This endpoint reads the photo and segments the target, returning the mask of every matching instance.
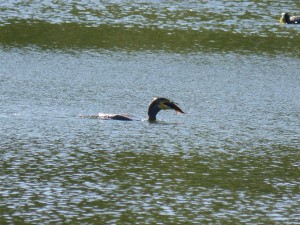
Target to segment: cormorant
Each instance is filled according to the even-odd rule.
[[[300,24],[300,16],[292,16],[290,17],[288,13],[282,13],[282,15],[280,19],[280,23],[289,24]]]
[[[175,103],[166,98],[158,97],[151,102],[148,108],[148,121],[151,122],[152,122],[156,121],[156,117],[157,113],[161,110],[165,110],[172,109],[176,111],[177,112],[184,113]],[[83,118],[96,118],[110,120],[116,120],[131,121],[135,119],[130,118],[130,116],[126,114],[103,114],[99,113],[98,115],[88,116],[80,116]]]

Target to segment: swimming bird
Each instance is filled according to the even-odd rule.
[[[280,19],[280,23],[289,24],[300,24],[300,16],[292,16],[290,17],[288,13],[282,13],[282,15]]]
[[[161,97],[157,97],[151,102],[148,108],[148,121],[151,122],[155,122],[156,120],[156,116],[160,110],[167,110],[172,109],[176,111],[176,112],[185,113],[176,105],[177,104],[166,98]],[[125,114],[97,114],[99,115],[91,116],[80,116],[83,118],[96,118],[108,120],[117,120],[130,121],[134,120],[129,115]]]

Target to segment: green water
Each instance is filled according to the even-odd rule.
[[[298,57],[300,50],[298,38],[299,32],[299,25],[289,26],[279,24],[279,19],[282,12],[289,12],[293,15],[295,9],[299,8],[299,3],[295,1],[282,1],[272,2],[246,1],[242,2],[230,1],[177,1],[173,2],[165,1],[156,1],[104,2],[84,1],[80,3],[75,1],[48,3],[43,4],[38,1],[24,1],[14,3],[14,1],[0,4],[2,15],[0,19],[0,43],[5,46],[15,45],[20,46],[36,45],[42,48],[89,48],[139,50],[163,50],[181,52],[190,51],[194,52],[203,51],[211,51],[222,52],[231,51],[243,53],[249,53],[288,55]]]
[[[96,27],[83,27],[79,24],[53,24],[37,21],[27,22],[29,21],[18,21],[15,23],[0,27],[2,43],[9,46],[13,45],[20,46],[36,45],[42,48],[85,48],[92,49],[94,48],[136,51],[143,50],[162,50],[178,52],[196,52],[201,51],[218,52],[229,51],[238,52],[242,54],[247,53],[273,54],[284,55],[299,57],[300,48],[298,39],[284,36],[279,36],[271,32],[267,34],[267,37],[256,34],[251,34],[245,35],[241,33],[235,33],[230,31],[202,29],[197,31],[193,30],[185,30],[175,29],[171,30],[165,29],[138,28],[138,27],[127,28],[123,26],[111,26],[103,25]],[[295,36],[298,32],[291,31],[291,35]]]
[[[300,224],[300,153],[300,112],[299,43],[298,39],[300,26],[279,25],[278,21],[282,11],[296,14],[300,4],[295,1],[99,1],[86,0],[81,2],[73,1],[6,1],[0,3],[0,125],[0,224]],[[158,113],[158,123],[151,124],[146,121],[148,104],[156,96],[167,97],[175,101],[187,113],[180,116],[170,110]],[[99,113],[129,113],[141,120],[129,122],[79,118],[79,114],[92,115]]]

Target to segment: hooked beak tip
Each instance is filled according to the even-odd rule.
[[[184,114],[184,113],[175,103],[171,102],[167,104],[166,104],[169,108],[175,110],[177,112]]]

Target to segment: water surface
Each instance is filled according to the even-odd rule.
[[[33,44],[45,48],[92,48],[142,50],[162,50],[182,52],[191,51],[231,51],[243,53],[263,53],[295,56],[299,57],[300,47],[297,37],[299,33],[299,25],[279,25],[279,19],[282,12],[288,12],[292,15],[300,14],[298,1],[257,1],[253,0],[247,1],[168,1],[94,1],[86,0],[81,2],[75,1],[29,1],[7,1],[0,4],[1,15],[0,20],[0,42],[6,45],[28,46]]]
[[[290,58],[287,63],[277,58],[266,58],[262,56],[245,56],[230,54],[194,54],[189,55],[141,52],[137,53],[115,52],[79,52],[71,54],[59,52],[46,52],[33,49],[21,50],[1,51],[1,59],[7,65],[1,68],[1,153],[2,181],[1,220],[6,223],[24,222],[33,223],[46,223],[50,221],[58,223],[92,223],[97,221],[105,224],[118,223],[198,223],[207,222],[296,223],[299,219],[299,90],[299,77],[294,70],[298,68],[298,60]],[[158,115],[160,123],[150,124],[146,121],[123,122],[119,121],[105,121],[79,118],[79,114],[126,112],[131,113],[141,119],[146,118],[147,103],[156,95],[166,96],[178,102],[188,114],[179,116],[172,112],[162,112]]]
[[[278,21],[281,11],[296,13],[299,3],[295,1],[108,1],[59,1],[6,1],[0,4],[1,13],[0,22],[0,168],[0,224],[207,224],[300,224],[300,178],[300,142],[299,41],[295,38],[299,33],[299,26],[278,25]],[[163,111],[158,114],[158,123],[147,123],[147,106],[156,95],[166,97],[178,103],[186,114],[178,115],[172,111]],[[130,113],[141,121],[128,122],[80,118],[79,114],[92,115],[99,113]]]

